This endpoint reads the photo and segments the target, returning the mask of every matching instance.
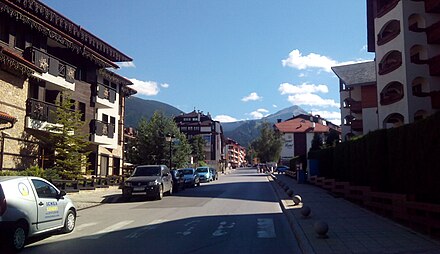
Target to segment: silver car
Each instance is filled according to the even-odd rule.
[[[36,177],[6,176],[0,176],[0,232],[1,236],[13,250],[18,251],[24,247],[27,238],[43,233],[56,230],[61,230],[66,233],[73,231],[75,226],[77,210],[71,200],[66,196],[66,192],[58,190],[54,185],[44,179]]]

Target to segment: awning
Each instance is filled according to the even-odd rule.
[[[17,121],[17,119],[13,116],[1,111],[0,112],[0,130],[12,128],[13,126]]]

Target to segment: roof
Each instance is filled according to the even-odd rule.
[[[376,76],[375,61],[368,61],[370,62],[365,62],[347,65],[335,66],[331,68],[336,75],[347,85],[351,86],[355,85],[370,84],[376,82]]]
[[[275,126],[280,132],[285,133],[324,133],[329,132],[329,127],[321,124],[319,123],[315,123],[311,122],[311,121],[300,118],[296,118],[275,124]],[[314,127],[313,126],[314,123]]]

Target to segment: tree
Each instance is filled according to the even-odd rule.
[[[198,135],[196,135],[190,139],[190,142],[192,150],[192,154],[196,164],[197,162],[198,164],[205,161],[205,156],[204,147],[206,143],[202,136]]]
[[[275,132],[274,130],[268,122],[263,122],[260,131],[260,135],[257,139],[253,141],[251,145],[255,151],[256,155],[257,155],[261,162],[270,162],[274,161],[276,162],[279,160],[282,147],[282,141],[279,132]]]
[[[321,135],[317,133],[314,133],[314,134],[313,138],[311,142],[311,146],[310,151],[313,151],[320,150],[322,145],[323,145],[323,143]]]
[[[57,173],[62,179],[77,179],[83,174],[88,165],[87,157],[90,152],[86,150],[87,146],[89,145],[88,134],[81,133],[80,131],[84,124],[81,120],[82,112],[74,110],[74,103],[70,98],[70,94],[66,93],[62,93],[60,102],[57,103],[56,116],[56,123],[45,128],[51,133],[46,141],[47,147],[53,151],[53,157],[52,159],[54,163],[51,169]]]
[[[166,141],[166,135],[169,134],[174,135],[176,141],[171,143],[172,155],[172,164],[178,167],[185,165],[189,162],[189,158],[191,153],[191,148],[184,134],[181,133],[173,120],[163,115],[164,114],[156,110],[151,119],[147,122],[145,118],[141,119],[138,125],[137,141],[133,143],[134,147],[133,162],[136,164],[163,164],[168,165],[170,157],[170,143]]]

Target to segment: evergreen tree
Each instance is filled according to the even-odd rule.
[[[261,162],[267,162],[278,161],[280,157],[282,146],[282,142],[281,137],[279,133],[274,131],[269,122],[263,122],[260,131],[260,135],[257,139],[253,141],[251,145],[255,151],[257,156]]]
[[[88,165],[87,157],[90,151],[85,150],[89,144],[88,139],[88,133],[86,134],[80,133],[84,123],[81,120],[82,112],[74,110],[74,102],[72,102],[68,93],[62,93],[60,102],[57,103],[57,108],[55,113],[56,117],[56,123],[45,128],[50,132],[48,140],[46,140],[48,146],[53,152],[53,166],[51,169],[57,173],[62,179],[77,179],[84,173]]]
[[[172,164],[178,167],[185,166],[189,163],[189,157],[191,153],[191,148],[184,134],[181,134],[173,120],[163,115],[163,113],[156,111],[148,123],[144,117],[140,121],[138,125],[138,131],[137,140],[134,145],[135,146],[133,159],[135,164],[163,164],[168,165],[170,157],[170,143],[166,141],[166,135],[170,134],[175,136],[175,141],[171,143],[172,155]]]
[[[206,143],[202,136],[201,135],[197,135],[190,139],[191,149],[192,147],[192,153],[195,163],[199,164],[205,161],[205,156],[204,147]]]

